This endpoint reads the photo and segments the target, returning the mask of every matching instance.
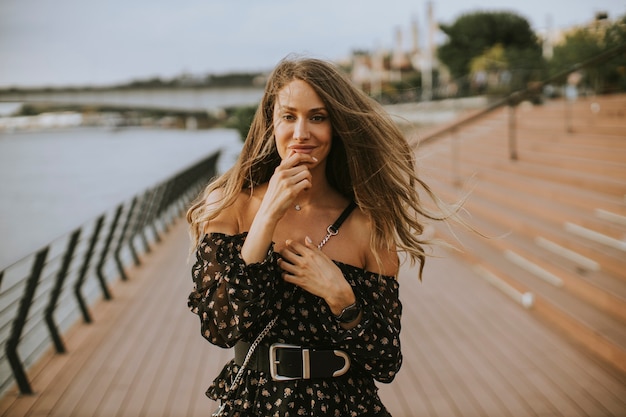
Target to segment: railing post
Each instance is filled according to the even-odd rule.
[[[167,182],[167,186],[165,190],[165,194],[163,197],[163,213],[167,218],[165,223],[168,228],[176,222],[176,217],[173,213],[174,197],[176,194],[175,185],[176,187],[176,180],[172,178]]]
[[[161,224],[164,232],[168,232],[170,225],[170,217],[168,212],[168,208],[170,203],[170,197],[171,193],[172,181],[170,180],[163,185],[159,206],[158,215],[161,220]]]
[[[112,297],[109,290],[106,282],[106,278],[103,270],[111,243],[114,237],[115,231],[121,215],[123,209],[123,205],[119,205],[117,209],[113,220],[106,240],[101,255],[100,259],[97,265],[96,270],[97,274],[104,297],[106,300],[110,300]]]
[[[137,203],[137,197],[134,197],[128,210],[128,212],[124,226],[119,238],[115,254],[116,263],[121,276],[124,281],[128,279],[125,273],[124,267],[120,257],[123,244],[126,238],[127,233],[130,226],[132,222],[135,210]],[[132,235],[129,239],[129,248],[135,264],[137,267],[140,263],[140,261],[132,242]]]
[[[19,388],[22,394],[32,394],[33,392],[29,381],[18,354],[17,350],[34,296],[45,262],[50,247],[46,247],[37,253],[30,275],[27,281],[25,290],[21,300],[16,318],[13,322],[11,334],[5,345],[5,352]]]
[[[144,223],[143,234],[145,244],[148,245],[148,241],[145,232],[145,228],[149,227],[153,229],[155,236],[155,241],[159,243],[160,238],[156,229],[154,225],[156,209],[156,202],[158,199],[159,192],[159,188],[155,187],[149,191],[149,201],[145,209],[146,210],[143,223]]]
[[[106,216],[102,215],[98,219],[90,240],[89,246],[87,251],[77,280],[74,286],[74,292],[85,322],[90,324],[92,321],[87,305],[81,293],[82,286],[86,277],[90,262],[92,256],[101,230]]]
[[[158,199],[159,187],[154,187],[149,192],[149,200],[145,210],[146,210],[145,215],[143,221],[143,235],[144,243],[148,246],[148,240],[146,236],[146,227],[153,227],[153,223],[155,219],[156,207],[156,202]],[[158,242],[159,240],[158,234],[157,234],[155,229],[156,236],[155,241]]]
[[[567,84],[565,88],[565,92],[566,114],[565,116],[566,120],[566,130],[569,134],[574,132],[573,125],[573,106],[577,99],[578,95],[578,91],[577,86],[582,78],[581,73],[577,71],[573,71],[568,75],[567,80]]]
[[[139,235],[144,245],[145,252],[149,254],[150,250],[151,250],[144,232],[145,223],[145,219],[147,214],[147,208],[149,204],[150,194],[150,190],[148,190],[142,195],[141,202],[139,212],[136,218],[132,234],[131,232],[130,244],[134,245],[134,241],[135,236]],[[133,245],[133,251],[135,249]],[[138,256],[136,259],[139,260]]]
[[[455,187],[460,187],[462,184],[460,172],[460,146],[456,132],[457,133],[456,129],[452,129],[450,133],[451,137],[451,145],[452,167],[453,183]]]
[[[159,218],[161,213],[165,190],[165,186],[166,185],[162,184],[155,189],[155,196],[153,200],[151,215],[151,225],[155,238],[156,242],[161,242],[161,237],[157,226],[157,222]],[[164,222],[161,220],[162,224]]]
[[[572,117],[573,111],[573,100],[568,97],[566,97],[565,102],[565,128],[567,133],[574,133]]]
[[[512,160],[518,160],[516,135],[517,131],[516,115],[517,103],[513,100],[511,100],[509,104],[509,133],[508,137],[509,151],[509,158]]]
[[[45,311],[45,319],[56,350],[59,353],[65,353],[66,351],[65,347],[54,320],[53,314],[57,306],[57,303],[63,288],[63,284],[67,276],[67,272],[72,261],[74,252],[76,248],[81,233],[81,229],[77,229],[71,236],[64,255],[62,263],[58,272],[54,287],[51,293],[49,301]]]

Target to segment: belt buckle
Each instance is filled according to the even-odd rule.
[[[310,379],[310,372],[309,349],[302,349],[300,346],[280,343],[271,344],[269,351],[270,361],[270,372],[271,376],[274,381],[285,381],[301,379]],[[278,365],[280,362],[277,358],[277,351],[280,349],[295,349],[302,350],[303,374],[301,377],[291,377],[280,375],[278,372]]]
[[[350,358],[346,352],[339,350],[332,350],[335,355],[344,359],[344,365],[341,369],[337,370],[333,373],[333,377],[338,377],[343,375],[347,373],[351,365],[351,361]]]
[[[297,345],[278,343],[276,343],[271,345],[269,349],[270,369],[270,375],[274,381],[285,381],[303,379],[311,379],[311,373],[310,350]],[[301,350],[302,356],[302,376],[296,377],[291,377],[280,375],[278,372],[278,366],[280,362],[277,358],[277,351],[280,349],[296,349]],[[335,371],[332,376],[336,377],[344,375],[349,370],[351,363],[350,358],[347,353],[340,350],[332,350],[335,355],[344,359],[344,366],[340,369]]]

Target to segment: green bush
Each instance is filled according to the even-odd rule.
[[[254,105],[250,106],[244,106],[236,108],[233,110],[226,124],[226,127],[236,129],[239,133],[242,141],[245,141],[248,133],[258,105]]]

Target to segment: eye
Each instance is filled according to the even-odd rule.
[[[285,113],[287,114],[283,114],[282,117],[283,120],[287,120],[290,121],[295,119],[293,115],[291,114]]]
[[[328,116],[320,114],[319,115],[315,115],[311,117],[311,120],[314,122],[322,122],[326,120]]]

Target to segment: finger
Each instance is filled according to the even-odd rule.
[[[290,250],[292,252],[300,256],[304,256],[308,252],[309,248],[306,246],[296,241],[290,239],[285,242],[286,246],[286,248]]]
[[[280,165],[281,165],[288,168],[297,166],[297,165],[301,163],[301,159],[302,159],[300,155],[294,152],[290,152],[286,158],[281,161]]]
[[[276,168],[274,176],[277,181],[287,180],[289,184],[296,184],[307,179],[310,184],[312,176],[307,166],[289,167],[280,166]]]
[[[293,275],[285,273],[284,274],[283,272],[282,277],[284,281],[292,284],[299,285],[301,284],[301,280],[297,277]]]
[[[283,251],[282,256],[282,263],[280,264],[281,268],[293,270],[290,266],[295,266],[299,263],[300,259],[299,255],[292,252],[287,251]]]
[[[280,268],[283,270],[283,275],[287,274],[290,275],[295,276],[298,270],[298,269],[295,265],[284,259],[280,259],[278,263]]]
[[[304,154],[298,153],[299,157],[300,155],[300,159],[296,166],[302,165],[311,164],[318,162],[317,158],[308,154]]]
[[[293,264],[293,263],[297,262],[301,255],[299,251],[295,248],[293,244],[294,243],[292,240],[288,240],[285,242],[285,246],[284,248],[281,252],[282,257],[287,261]]]
[[[284,159],[280,164],[289,167],[293,167],[308,163],[314,163],[318,161],[316,158],[309,154],[299,153],[292,150],[289,154],[287,158]]]
[[[279,265],[282,270],[281,275],[282,279],[287,282],[295,284],[300,286],[304,283],[302,278],[304,277],[301,274],[301,269],[295,265],[294,265],[283,259],[279,261]]]
[[[303,167],[304,168],[297,167],[293,169],[294,171],[292,176],[290,177],[294,184],[297,184],[304,181],[308,182],[309,184],[311,183],[311,179],[312,177],[310,172],[307,168]]]

